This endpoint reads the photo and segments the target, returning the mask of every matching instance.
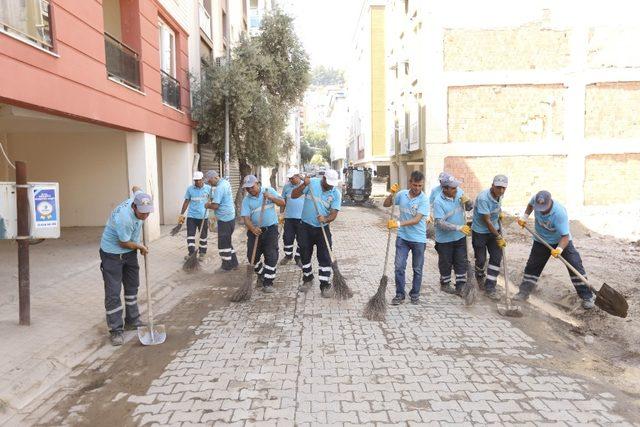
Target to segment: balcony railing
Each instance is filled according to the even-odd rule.
[[[162,98],[163,102],[179,110],[181,106],[180,97],[180,83],[174,78],[164,71],[161,71]]]
[[[4,32],[25,40],[47,50],[52,51],[53,47],[51,24],[50,18],[51,14],[51,7],[48,0],[40,0],[31,4],[32,8],[27,7],[23,1],[17,0],[0,0],[0,31]]]
[[[199,22],[200,28],[207,36],[210,40],[212,39],[211,26],[211,20],[210,15],[205,6],[201,3],[199,3]]]
[[[140,69],[139,54],[121,42],[105,32],[106,69],[107,67],[108,76],[116,79],[127,85],[139,90],[141,89],[140,80]]]

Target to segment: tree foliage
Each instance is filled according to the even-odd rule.
[[[342,70],[340,70],[320,65],[314,68],[312,72],[312,79],[311,83],[316,86],[331,86],[336,85],[341,86],[345,84],[344,74]]]
[[[274,166],[277,162],[279,153],[291,148],[291,138],[287,138],[285,131],[289,109],[301,101],[310,79],[308,57],[294,31],[291,18],[279,10],[275,10],[263,17],[259,35],[253,38],[243,37],[233,49],[231,62],[219,65],[212,62],[203,65],[200,79],[192,84],[193,102],[192,118],[197,121],[197,129],[202,141],[212,144],[214,151],[221,159],[224,154],[225,103],[228,97],[230,124],[230,156],[239,161],[242,177],[248,173],[251,166]]]
[[[300,144],[300,160],[302,164],[303,167],[310,162],[315,152],[309,145],[305,140],[302,140]]]

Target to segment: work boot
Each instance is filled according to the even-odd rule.
[[[280,262],[279,264],[281,265],[285,265],[289,263],[292,259],[292,256],[285,256]]]
[[[420,303],[420,299],[419,296],[411,296],[410,299],[411,304],[416,305],[418,305]]]
[[[399,305],[404,303],[404,299],[406,299],[402,296],[398,296],[397,294],[391,301],[391,305]]]
[[[454,287],[450,284],[442,285],[441,283],[440,290],[442,291],[449,294],[456,294],[456,291]]]
[[[205,259],[206,257],[206,253],[199,253],[198,258],[199,256],[199,260],[201,260],[201,261]]]
[[[585,299],[582,300],[582,306],[585,310],[589,310],[594,308],[595,306],[595,298],[593,295],[592,297]]]
[[[274,291],[274,289],[272,285],[265,285],[263,288],[263,292],[266,293],[273,293]]]
[[[522,291],[520,291],[512,297],[512,300],[517,301],[527,301],[529,297],[529,294]]]
[[[256,286],[259,287],[263,286],[263,280],[262,275],[258,274],[257,277],[256,282]]]
[[[462,286],[456,286],[455,289],[455,295],[460,296],[458,297],[463,297],[463,291],[465,287],[464,285]]]
[[[332,293],[331,292],[330,287],[324,287],[326,288],[321,288],[321,296],[324,298],[330,298],[332,297]]]
[[[125,321],[124,330],[137,330],[138,327],[147,326],[146,323],[142,322],[139,318],[134,321],[135,322],[127,323]]]
[[[497,301],[500,300],[500,297],[495,289],[488,289],[486,290],[485,291],[485,296],[491,300],[493,301]]]
[[[124,335],[122,331],[111,331],[110,334],[110,339],[112,346],[120,346],[124,344]]]
[[[486,277],[480,277],[476,276],[476,280],[479,289],[484,291],[485,289],[485,287]]]
[[[302,265],[301,259],[298,258],[296,261],[296,265],[300,268],[302,269],[303,263]]]
[[[298,291],[305,293],[308,292],[311,287],[313,283],[313,281],[303,281],[303,283],[299,286]]]

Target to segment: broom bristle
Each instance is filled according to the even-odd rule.
[[[177,235],[181,229],[182,228],[182,224],[177,224],[177,225],[173,227],[170,231],[170,235],[173,236]]]
[[[336,299],[343,300],[348,299],[353,297],[353,293],[346,283],[346,281],[340,272],[338,266],[337,261],[332,263],[333,277],[333,288],[335,295]]]
[[[380,281],[377,291],[374,296],[371,297],[365,307],[363,314],[365,318],[371,321],[384,321],[386,317],[387,304],[386,297],[386,291],[388,280],[388,276],[383,275]]]
[[[194,252],[194,253],[190,255],[184,263],[183,266],[183,270],[187,272],[194,272],[199,270],[200,268],[200,263],[198,257],[197,252]]]
[[[464,300],[464,306],[470,306],[474,304],[476,300],[477,296],[478,289],[475,280],[471,265],[468,265],[467,277],[467,281],[462,295]]]
[[[231,296],[230,301],[233,302],[241,302],[246,301],[250,299],[252,294],[253,276],[253,267],[248,264],[245,280],[241,287]]]

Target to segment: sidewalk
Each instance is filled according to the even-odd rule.
[[[0,350],[0,426],[15,413],[41,395],[89,356],[99,352],[109,354],[115,350],[109,343],[105,321],[103,284],[99,266],[98,250],[102,227],[64,229],[62,239],[46,241],[31,247],[30,261],[31,273],[31,327],[18,326],[17,246],[14,242],[0,241],[0,278],[0,335],[3,340]],[[174,237],[166,236],[169,228],[165,228],[162,237],[150,245],[150,276],[154,301],[160,301],[175,289],[185,293],[195,290],[188,287],[180,290],[177,275],[185,275],[180,271],[186,248],[184,233]],[[142,314],[146,316],[146,297],[144,283],[143,260],[140,256],[141,276],[139,299]],[[215,233],[209,237],[210,255],[216,260]],[[157,315],[171,307],[156,304]],[[131,339],[136,333],[130,332],[126,336]],[[180,300],[172,298],[170,304]]]

